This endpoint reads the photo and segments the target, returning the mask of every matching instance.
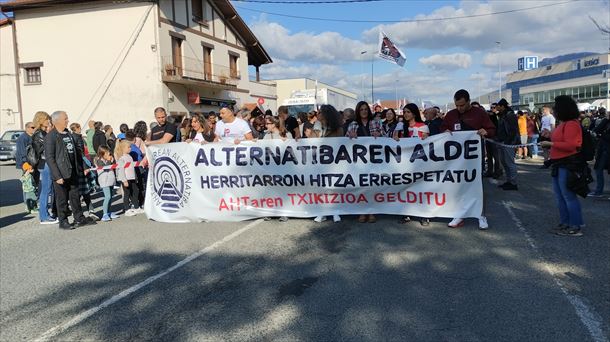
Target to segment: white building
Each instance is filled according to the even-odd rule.
[[[13,79],[18,90],[16,107],[9,99],[12,91],[2,88],[2,108],[20,107],[25,121],[29,121],[36,111],[43,110],[50,113],[59,109],[67,111],[71,122],[86,123],[90,118],[117,127],[123,122],[132,126],[137,120],[154,121],[153,109],[160,105],[178,120],[190,113],[219,110],[221,106],[256,102],[260,98],[264,98],[266,106],[273,109],[277,106],[275,86],[249,81],[248,65],[254,66],[257,71],[260,66],[273,61],[228,0],[84,1],[16,0],[0,4],[2,10],[14,12],[15,40],[7,39],[3,29],[1,45],[3,74],[15,60],[4,60],[4,56],[15,46],[19,77]],[[2,111],[2,122],[7,114]]]
[[[342,95],[356,100],[358,96],[354,93],[322,82],[307,78],[296,78],[292,79],[282,79],[266,81],[265,82],[272,85],[275,85],[277,89],[277,102],[280,106],[286,99],[290,98],[293,92],[308,89],[312,90],[325,88]],[[339,111],[345,108],[338,108]]]
[[[16,77],[14,53],[13,45],[3,43],[12,41],[13,27],[11,22],[6,18],[0,21],[0,112],[0,133],[12,129],[21,129],[25,122],[21,122],[20,110],[18,104],[17,97]]]

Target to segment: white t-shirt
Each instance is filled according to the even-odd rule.
[[[205,141],[204,137],[203,137],[202,133],[198,132],[193,139],[194,142],[200,143]]]
[[[215,133],[220,139],[233,142],[235,139],[244,140],[246,134],[251,132],[251,128],[245,120],[239,118],[235,118],[234,122],[226,123],[223,120],[216,122]]]
[[[545,115],[541,117],[541,125],[540,129],[541,131],[544,130],[552,131],[552,125],[555,125],[556,123],[554,116],[549,114],[550,115]]]
[[[414,126],[408,128],[409,136],[407,137],[417,137],[422,138],[422,137],[424,133],[429,135],[429,129],[427,125],[423,123],[417,122],[416,121]],[[403,122],[399,122],[396,127],[394,131],[394,132],[398,132],[402,133],[404,129],[404,124]]]

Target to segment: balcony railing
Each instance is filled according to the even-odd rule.
[[[209,63],[205,63],[201,60],[186,57],[182,57],[182,61],[181,65],[175,65],[173,56],[164,56],[162,59],[162,75],[165,80],[185,80],[205,81],[220,84],[232,85],[235,86],[241,78],[239,72],[235,70],[231,70],[229,67],[221,65]]]

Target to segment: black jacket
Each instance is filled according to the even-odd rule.
[[[98,149],[100,145],[106,145],[106,137],[104,132],[100,130],[96,130],[95,132],[92,140],[93,146],[94,151],[90,151],[90,154],[96,154]]]
[[[499,114],[498,126],[496,134],[496,140],[502,143],[510,145],[518,144],[520,140],[517,115],[510,109],[507,111]]]
[[[71,163],[67,148],[62,140],[63,135],[59,133],[55,128],[52,131],[48,133],[45,139],[45,144],[44,153],[51,172],[51,176],[54,181],[61,179],[70,179],[73,174],[78,175],[84,173],[83,157],[81,149],[78,146],[76,140],[72,134],[68,132],[67,135],[74,141],[75,165]],[[77,170],[73,170],[75,166]]]
[[[44,153],[45,145],[45,138],[47,134],[45,131],[38,129],[32,136],[32,146],[35,152],[38,161],[37,165],[31,165],[37,169],[44,169],[45,165],[45,157]]]

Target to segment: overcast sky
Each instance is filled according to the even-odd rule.
[[[273,58],[274,63],[260,68],[263,79],[306,77],[326,82],[355,92],[361,99],[363,91],[370,100],[371,51],[376,51],[379,29],[383,30],[407,56],[407,62],[403,68],[378,58],[374,59],[375,99],[394,99],[396,90],[400,98],[430,100],[441,105],[450,101],[455,90],[465,87],[475,96],[498,88],[498,57],[502,65],[502,74],[516,70],[517,57],[532,55],[542,58],[583,51],[608,52],[609,40],[602,35],[587,16],[592,15],[600,24],[609,25],[610,7],[608,0],[576,1],[493,1],[489,2],[469,1],[394,1],[333,4],[272,4],[236,1],[232,2]],[[452,20],[417,22],[398,22],[403,20],[459,17],[508,11],[547,5],[551,6],[509,13]],[[339,22],[283,17],[271,13],[308,17],[366,21],[383,20],[389,23]],[[496,41],[502,42],[499,55]]]

